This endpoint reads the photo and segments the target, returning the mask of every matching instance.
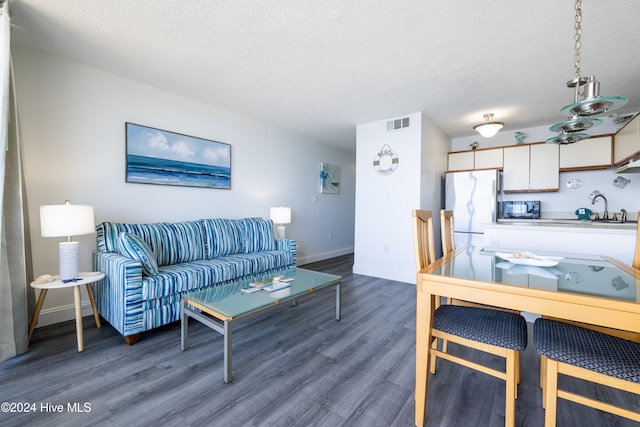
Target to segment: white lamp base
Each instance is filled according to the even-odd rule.
[[[285,239],[285,226],[283,225],[278,225],[276,228],[276,239]]]
[[[72,279],[76,279],[79,277],[78,268],[78,264],[79,242],[59,242],[59,272],[61,281],[67,281]]]

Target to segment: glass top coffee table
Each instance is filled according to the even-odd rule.
[[[341,314],[341,277],[334,275],[294,267],[262,276],[260,280],[269,281],[276,276],[286,277],[293,280],[289,282],[290,286],[283,289],[272,292],[261,290],[251,293],[245,293],[243,289],[249,288],[251,280],[238,281],[227,285],[219,286],[187,294],[183,300],[181,318],[181,348],[185,351],[188,347],[188,318],[191,317],[223,335],[224,339],[224,380],[226,384],[232,381],[232,324],[281,305],[291,300],[294,306],[300,298],[333,286],[336,291],[336,320],[340,320]]]

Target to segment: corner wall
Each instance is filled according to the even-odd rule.
[[[34,274],[57,274],[57,238],[40,238],[39,205],[60,204],[67,198],[73,203],[93,205],[96,223],[104,221],[137,222],[177,221],[217,217],[235,218],[257,216],[268,218],[270,206],[286,205],[292,207],[292,223],[286,226],[287,237],[298,240],[298,263],[302,264],[353,252],[355,196],[355,152],[321,143],[302,135],[189,99],[25,46],[14,44],[12,48],[19,114]],[[125,121],[232,144],[232,190],[224,190],[125,183]],[[74,319],[72,291],[67,289],[48,293],[38,326]],[[319,194],[319,170],[321,162],[327,162],[341,167],[341,191],[339,195]],[[80,271],[91,270],[91,253],[95,248],[95,234],[75,237],[80,243]],[[89,312],[87,296],[83,294],[83,307]]]
[[[447,165],[447,153],[449,149],[449,141],[445,134],[427,120],[421,112],[404,116],[410,119],[410,127],[387,131],[387,120],[358,125],[356,141],[357,148],[355,253],[354,273],[411,283],[415,283],[416,273],[413,248],[412,209],[434,209],[434,218],[439,216],[441,205],[441,178]],[[398,167],[392,174],[380,175],[373,166],[374,158],[386,144],[398,155]],[[436,232],[436,248],[440,247],[439,232]],[[434,223],[434,231],[439,230],[439,218]]]

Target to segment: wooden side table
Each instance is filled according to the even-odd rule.
[[[74,293],[76,327],[78,352],[83,352],[83,339],[82,316],[80,286],[85,285],[88,293],[97,327],[100,329],[101,325],[92,290],[90,284],[103,279],[105,274],[100,272],[79,273],[80,280],[64,283],[59,278],[59,276],[53,276],[54,280],[50,282],[37,284],[33,281],[30,286],[36,289],[40,289],[39,297],[32,317],[30,322],[28,334],[28,340],[31,339],[36,324],[47,292],[51,289],[57,289],[73,287]]]

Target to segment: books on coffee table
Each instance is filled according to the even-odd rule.
[[[290,287],[291,286],[290,282],[294,280],[293,278],[281,277],[275,277],[272,279],[266,279],[261,281],[251,282],[248,289],[252,289],[251,288],[264,290],[268,292],[273,292]],[[250,291],[246,291],[246,293],[251,293]]]

